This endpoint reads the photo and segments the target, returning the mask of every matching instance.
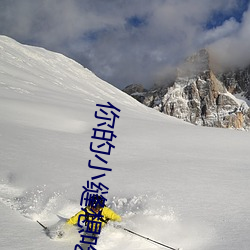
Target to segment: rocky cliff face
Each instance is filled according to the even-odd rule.
[[[233,94],[238,94],[239,92],[243,96],[249,100],[250,100],[250,66],[247,67],[243,69],[229,70],[223,73],[217,74],[218,79],[224,83],[229,92]]]
[[[147,91],[142,86],[137,85],[136,91],[128,91],[128,89],[132,90],[135,86],[131,85],[125,91],[144,104],[168,115],[174,116],[197,125],[216,127],[243,129],[250,128],[250,110],[246,102],[237,98],[233,94],[239,93],[246,98],[250,96],[250,92],[249,88],[250,82],[250,67],[246,69],[221,73],[215,75],[210,66],[209,54],[207,50],[201,50],[196,54],[188,58],[177,70],[177,76],[171,87],[167,86],[155,87]]]

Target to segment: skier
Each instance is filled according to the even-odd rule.
[[[91,228],[94,225],[102,228],[109,220],[114,221],[121,222],[122,220],[121,216],[117,214],[112,210],[104,205],[103,199],[99,196],[95,198],[97,199],[93,199],[90,205],[73,216],[67,221],[67,224],[71,225],[75,225],[80,223],[81,221],[85,223],[86,226],[91,224]],[[95,230],[99,231],[99,228]]]

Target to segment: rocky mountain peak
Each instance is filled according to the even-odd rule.
[[[206,73],[206,72],[210,70],[210,66],[209,53],[206,49],[201,49],[201,50],[189,57],[177,68],[177,77],[193,77],[197,75],[201,75]]]
[[[229,72],[221,74],[216,74],[212,71],[210,56],[208,50],[203,49],[189,57],[178,67],[176,79],[171,86],[165,86],[155,87],[149,90],[138,91],[138,86],[136,92],[129,93],[139,101],[148,106],[156,109],[168,115],[174,116],[197,125],[216,127],[244,129],[250,128],[250,111],[249,107],[245,101],[237,98],[232,94],[236,93],[249,93],[244,88],[249,86],[250,75],[248,71],[244,70],[239,72]]]

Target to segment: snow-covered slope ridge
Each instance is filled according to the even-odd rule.
[[[124,105],[133,107],[137,104],[131,98],[127,98],[124,94],[111,85],[98,78],[90,71],[74,61],[60,54],[50,52],[44,49],[40,48],[22,45],[15,41],[7,37],[1,36],[0,43],[0,69],[1,77],[0,81],[2,102],[5,97],[5,102],[1,105],[2,109],[4,104],[9,105],[9,99],[22,99],[22,104],[28,113],[32,110],[25,106],[27,100],[37,102],[44,104],[39,113],[39,116],[46,116],[46,104],[66,101],[69,95],[75,98],[75,103],[66,103],[70,107],[77,103],[80,98],[81,105],[91,102],[100,102],[107,99],[111,101],[115,101],[119,100],[120,105]],[[63,117],[58,114],[53,117],[44,117],[47,118],[52,118],[51,123],[58,119],[63,121]],[[71,124],[67,129],[72,128],[73,131],[79,124]],[[14,102],[10,109],[14,112],[16,106]],[[66,126],[61,123],[59,129],[64,130]],[[56,114],[58,110],[54,110],[51,114]],[[43,124],[36,124],[43,127]],[[51,128],[54,126],[47,125]],[[67,114],[67,106],[65,111]]]

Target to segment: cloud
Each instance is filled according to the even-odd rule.
[[[240,27],[240,25],[233,17],[228,20],[225,20],[223,24],[222,25],[212,29],[204,31],[204,32],[200,39],[200,43],[203,44],[210,44],[214,42],[218,41],[226,37],[230,36],[238,31]]]
[[[199,49],[211,45],[216,53],[220,52],[224,46],[229,48],[234,47],[239,43],[246,49],[248,48],[245,39],[249,40],[248,15],[247,11],[241,23],[232,17],[235,10],[239,10],[239,1],[235,0],[199,0],[182,0],[178,1],[172,0],[126,0],[74,0],[70,1],[64,0],[51,0],[37,1],[29,0],[15,1],[1,0],[0,5],[0,33],[10,36],[21,42],[41,46],[64,54],[78,61],[102,78],[121,88],[131,83],[142,83],[147,87],[157,81],[163,81],[169,71],[184,58]],[[228,18],[222,23],[209,30],[205,26],[214,18],[214,13],[221,14]],[[237,33],[237,37],[232,36]]]
[[[213,54],[214,57],[218,64],[224,65],[226,67],[244,67],[250,64],[250,57],[249,53],[250,49],[250,9],[243,14],[242,22],[237,24],[239,26],[235,29],[232,29],[232,31],[220,39],[215,40],[214,42],[210,44],[210,50]],[[225,24],[219,29],[227,29],[227,24]]]

